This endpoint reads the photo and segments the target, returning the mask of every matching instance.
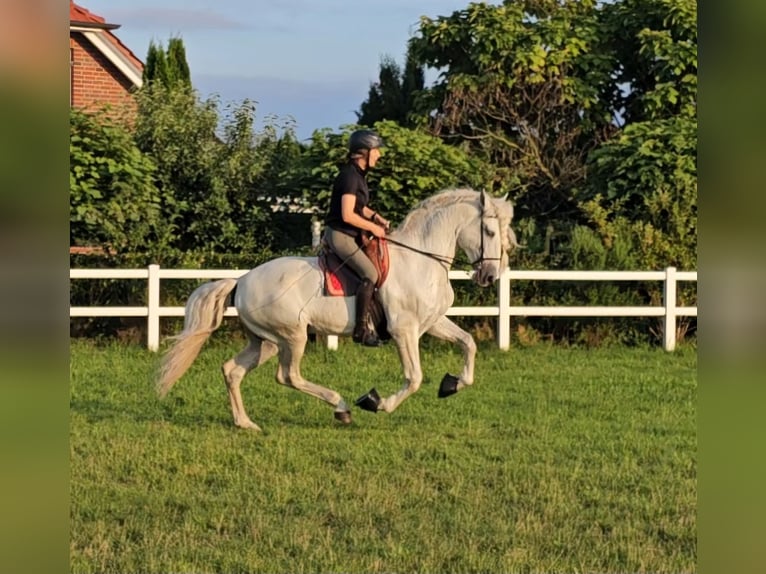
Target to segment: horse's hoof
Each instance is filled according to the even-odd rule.
[[[374,387],[368,393],[362,396],[355,401],[355,405],[365,410],[372,412],[377,412],[381,401],[380,397]]]
[[[351,414],[349,411],[335,411],[334,414],[335,419],[344,424],[348,425],[352,423]]]
[[[441,382],[438,394],[438,398],[445,398],[458,392],[458,385],[459,379],[451,374],[447,373],[443,378]]]
[[[235,422],[235,426],[243,429],[250,430],[257,432],[261,432],[263,430],[257,424],[253,422],[249,420],[243,421]]]

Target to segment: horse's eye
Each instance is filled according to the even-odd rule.
[[[495,236],[495,232],[485,225],[484,228],[485,233],[491,238]]]

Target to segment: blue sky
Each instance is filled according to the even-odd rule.
[[[268,115],[295,119],[297,136],[305,139],[316,129],[328,127],[334,130],[356,120],[355,112],[366,98],[370,83],[377,80],[381,56],[388,55],[403,63],[408,38],[417,32],[420,16],[448,15],[467,6],[468,0],[220,0],[81,0],[78,4],[120,27],[114,33],[143,61],[151,40],[165,45],[171,36],[183,37],[194,84],[204,98],[217,93],[223,104],[250,99],[257,102],[257,115],[262,120]]]

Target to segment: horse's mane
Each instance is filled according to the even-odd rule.
[[[405,234],[417,229],[421,231],[429,226],[433,217],[442,213],[440,208],[459,203],[478,203],[480,196],[478,191],[468,188],[459,188],[455,189],[448,189],[437,193],[421,201],[413,207],[396,230]],[[513,215],[513,207],[511,203],[502,199],[492,197],[491,203],[495,210],[494,214],[499,218],[500,228],[503,235],[503,245],[504,251],[517,244],[510,226]]]

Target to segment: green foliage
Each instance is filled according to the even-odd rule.
[[[590,157],[588,183],[577,195],[586,225],[575,225],[572,229],[568,245],[561,249],[563,267],[574,269],[659,270],[672,265],[681,270],[697,269],[697,221],[696,120],[679,117],[671,119],[634,123],[624,129],[622,135],[599,148]],[[592,301],[604,305],[660,305],[663,298],[662,284],[655,282],[619,285],[599,284],[590,288]],[[620,334],[623,342],[643,341],[649,332],[659,338],[661,331],[656,321],[619,320],[610,324],[613,335]],[[679,303],[694,306],[697,302],[697,285],[682,285],[679,289]],[[554,293],[554,299],[562,303],[578,291],[563,286]],[[684,318],[679,321],[679,340],[695,324],[697,320]],[[579,325],[595,324],[592,319]]]
[[[442,190],[450,188],[469,187],[477,189],[486,188],[492,180],[493,173],[490,167],[471,157],[464,150],[444,144],[440,139],[420,131],[406,129],[392,122],[382,122],[374,126],[386,143],[383,157],[368,178],[376,191],[376,203],[393,222],[399,222],[420,201]]]
[[[695,0],[626,0],[610,3],[534,0],[506,2],[496,6],[477,2],[448,16],[421,19],[420,34],[410,44],[417,61],[440,70],[439,80],[420,97],[420,110],[434,134],[469,149],[471,157],[481,157],[491,163],[517,203],[515,229],[524,249],[515,254],[511,265],[524,268],[627,269],[696,268],[697,214],[696,158],[697,12]],[[597,285],[586,287],[529,283],[518,288],[518,304],[657,304],[662,292],[656,285]],[[592,328],[599,338],[611,337],[597,320],[576,320],[562,330],[563,320],[529,319],[527,325],[560,340],[578,340]],[[616,320],[613,333],[632,343],[644,339],[645,325],[638,329]],[[696,299],[696,288],[682,289],[679,300],[690,303]]]
[[[495,174],[489,165],[469,156],[463,149],[447,145],[439,139],[424,132],[405,128],[392,121],[383,121],[373,126],[386,142],[382,158],[368,176],[371,189],[373,205],[395,224],[401,221],[416,203],[437,192],[448,188],[471,187],[478,189],[489,186]],[[345,158],[349,134],[357,127],[349,125],[343,133],[316,132],[305,157],[313,183],[304,189],[304,198],[318,207],[320,213],[324,214],[328,208],[334,178],[337,174],[338,166]]]
[[[621,220],[610,227],[612,232],[606,242],[595,230],[585,226],[574,226],[572,233],[570,246],[571,268],[577,270],[635,270],[641,268],[638,262],[638,254],[636,250],[635,239],[630,232],[630,228],[627,222]]]
[[[544,217],[548,219],[570,219],[575,210],[570,191],[585,179],[584,161],[588,152],[596,147],[608,132],[612,114],[606,102],[599,98],[599,87],[608,82],[611,70],[608,60],[598,53],[599,37],[595,2],[567,2],[516,2],[497,5],[474,3],[450,16],[421,20],[420,35],[412,40],[413,53],[425,64],[442,70],[438,81],[421,100],[423,113],[437,112],[430,121],[432,132],[450,141],[466,142],[473,154],[497,166],[499,183],[511,188],[513,198],[518,202],[519,217]]]
[[[635,250],[635,264],[643,268],[656,269],[673,266],[683,269],[697,269],[697,172],[696,168],[697,126],[696,119],[678,118],[631,124],[626,127],[621,136],[593,153],[590,159],[590,178],[580,197],[582,208],[591,226],[598,233],[606,248],[613,248],[616,236],[629,234]]]
[[[628,126],[620,137],[601,147],[590,157],[588,185],[577,193],[584,224],[576,224],[565,234],[566,240],[558,249],[557,264],[566,269],[659,270],[672,265],[683,271],[697,269],[697,189],[696,166],[696,121],[677,118],[672,120],[637,123]],[[521,304],[660,305],[663,299],[662,283],[656,282],[582,285],[579,281],[576,285],[556,284],[530,284],[518,293]],[[539,318],[526,321],[529,327],[552,335],[556,340],[577,341],[598,328],[599,339],[632,344],[660,339],[661,331],[659,321],[652,319],[615,319],[608,323],[598,319],[580,319],[567,323]],[[681,284],[677,298],[681,305],[697,305],[697,285]],[[697,324],[695,319],[679,319],[678,340]],[[525,268],[534,260],[534,254],[523,261]]]
[[[216,98],[200,101],[194,92],[182,89],[170,89],[154,84],[144,88],[138,95],[139,113],[136,123],[136,139],[140,148],[153,157],[157,165],[156,179],[163,195],[164,217],[175,233],[173,247],[180,251],[199,250],[209,253],[255,252],[264,247],[271,247],[271,205],[276,187],[272,179],[285,171],[284,161],[296,155],[299,148],[291,131],[280,136],[271,128],[259,134],[254,133],[255,105],[247,100],[229,109],[227,117],[221,121]]]
[[[697,81],[697,0],[623,0],[603,5],[600,18],[605,50],[615,61],[614,83],[629,88],[620,90],[615,106],[627,123],[667,119],[677,116],[696,117]]]
[[[182,86],[169,89],[160,83],[149,83],[137,95],[137,112],[131,132],[105,118],[93,118],[73,112],[70,185],[71,242],[75,245],[99,243],[108,246],[106,255],[70,256],[73,267],[141,268],[153,262],[170,268],[250,268],[291,247],[291,253],[305,252],[310,244],[310,223],[304,216],[272,211],[277,196],[286,190],[282,180],[302,151],[288,125],[282,133],[272,122],[260,134],[254,131],[255,106],[247,101],[228,109],[226,118],[220,118],[216,99],[200,102],[195,93]],[[145,299],[145,286],[127,280],[96,282],[74,282],[70,298],[73,305],[138,304]],[[125,321],[118,319],[98,319],[76,322],[71,332],[113,334],[125,329]],[[188,286],[167,290],[167,296],[176,304],[184,302],[189,292]]]
[[[166,237],[160,210],[160,195],[153,181],[156,170],[154,162],[136,147],[128,130],[117,121],[103,114],[93,115],[72,109],[70,113],[70,245],[100,246],[110,251],[125,252],[144,252],[165,241]]]

